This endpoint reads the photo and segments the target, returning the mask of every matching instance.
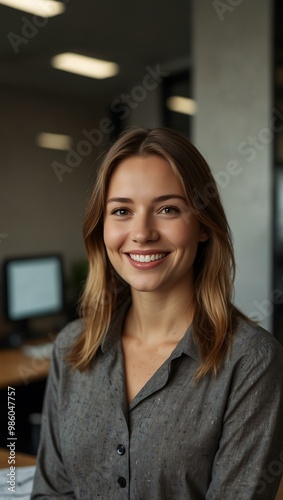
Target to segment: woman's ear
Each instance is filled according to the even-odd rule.
[[[206,226],[201,225],[200,228],[200,233],[199,240],[200,242],[204,242],[208,240],[209,238],[209,234],[206,228],[204,227]]]

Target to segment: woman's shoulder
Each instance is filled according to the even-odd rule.
[[[233,340],[233,346],[232,348],[233,356],[240,357],[244,356],[247,357],[260,354],[266,355],[267,352],[271,356],[273,355],[280,358],[283,365],[283,347],[275,337],[268,331],[254,322],[249,321],[243,318],[238,318]]]

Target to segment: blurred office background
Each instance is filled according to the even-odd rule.
[[[58,329],[64,322],[75,316],[75,304],[86,269],[84,245],[81,230],[83,215],[99,157],[113,139],[123,128],[133,125],[149,127],[168,126],[187,134],[205,156],[217,180],[234,238],[237,267],[235,302],[246,313],[256,318],[283,343],[283,74],[282,5],[279,0],[226,0],[221,2],[209,0],[178,0],[174,4],[168,0],[121,1],[97,0],[66,0],[52,3],[59,9],[57,14],[50,2],[45,8],[46,17],[8,7],[8,1],[0,2],[0,261],[1,270],[6,258],[60,254],[63,262],[67,306],[63,315],[43,320],[38,329]],[[84,76],[57,68],[62,61],[56,56],[71,53],[114,63],[107,68],[111,73],[102,77]],[[5,317],[4,290],[1,295],[0,339],[4,346],[15,325]],[[78,72],[79,61],[72,60],[70,69]],[[0,283],[3,291],[3,272]]]

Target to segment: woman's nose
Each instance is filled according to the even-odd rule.
[[[156,241],[159,239],[159,235],[158,231],[153,222],[152,218],[144,215],[142,216],[136,216],[133,221],[133,224],[131,238],[133,242],[141,243],[149,241]]]

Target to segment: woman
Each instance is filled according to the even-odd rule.
[[[146,130],[134,128],[123,134],[107,153],[98,172],[94,189],[87,208],[84,226],[84,236],[90,264],[89,274],[82,299],[82,319],[68,325],[56,340],[45,400],[40,448],[32,499],[49,498],[159,500],[274,499],[283,469],[282,393],[283,369],[282,347],[270,334],[247,319],[231,303],[234,272],[234,260],[229,228],[212,174],[199,152],[181,135],[167,129]]]

